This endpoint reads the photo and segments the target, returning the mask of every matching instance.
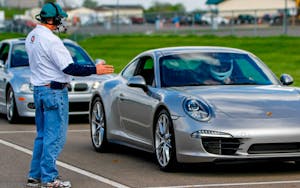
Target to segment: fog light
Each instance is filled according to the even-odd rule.
[[[197,131],[191,134],[191,137],[194,138],[210,137],[215,137],[228,138],[232,138],[232,135],[231,135],[227,133],[217,131],[207,130],[201,130]]]
[[[34,103],[28,103],[27,107],[30,109],[35,109],[35,107]]]

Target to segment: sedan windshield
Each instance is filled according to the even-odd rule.
[[[230,53],[187,53],[183,54],[169,55],[160,58],[160,68],[161,86],[164,87],[188,86],[209,85],[270,85],[278,82],[271,71],[261,62],[255,58],[251,58],[248,54]]]
[[[29,66],[28,54],[27,53],[25,49],[25,44],[23,43],[19,43],[21,44],[16,44],[13,46],[11,60],[11,67],[16,67]],[[67,42],[65,45],[68,50],[70,53],[74,62],[82,65],[94,65],[93,61],[91,59],[85,51],[81,48],[77,46],[71,44],[67,44]]]

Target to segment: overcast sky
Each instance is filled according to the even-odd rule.
[[[187,11],[191,11],[197,9],[204,9],[206,0],[94,0],[96,1],[100,4],[98,5],[105,4],[117,4],[118,1],[120,5],[141,5],[145,8],[147,9],[148,8],[155,2],[160,2],[164,3],[167,2],[173,4],[175,4],[180,3],[184,5]],[[81,5],[84,1],[85,0],[62,0],[75,5]]]

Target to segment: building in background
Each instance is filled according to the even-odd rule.
[[[252,14],[258,16],[262,16],[268,14],[274,14],[285,9],[285,8],[289,9],[290,13],[290,14],[294,14],[297,9],[295,0],[207,0],[206,3],[207,5],[211,6],[211,9],[216,9],[217,11],[220,15],[228,17],[233,16],[236,14]]]
[[[30,8],[39,7],[43,1],[41,0],[25,0],[27,1],[21,0],[0,0],[1,3],[3,7],[18,8]]]

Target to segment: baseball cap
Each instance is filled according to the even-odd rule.
[[[42,17],[47,18],[56,17],[58,13],[58,16],[63,17],[68,17],[67,13],[64,11],[63,10],[58,3],[48,3],[44,4],[41,10],[40,15]]]

